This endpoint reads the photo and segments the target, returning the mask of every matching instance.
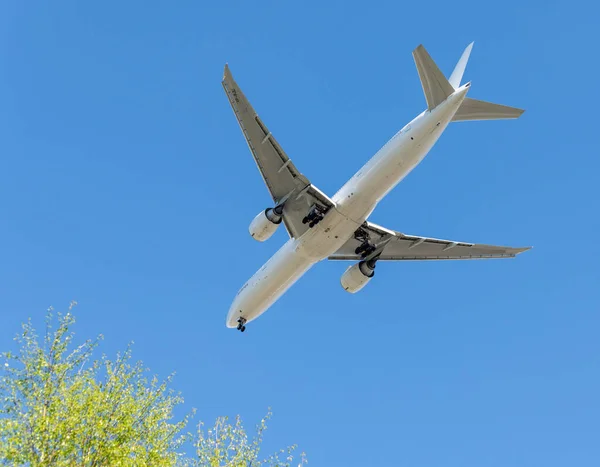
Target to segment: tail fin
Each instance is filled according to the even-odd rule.
[[[449,83],[456,89],[460,87],[460,83],[462,79],[474,42],[471,42],[466,48],[463,53],[461,57],[457,63],[453,72],[449,79]]]
[[[444,76],[424,47],[420,45],[412,52],[427,102],[428,110],[432,110],[452,94],[459,87],[474,43],[472,42],[467,46],[448,80]],[[524,110],[465,97],[460,107],[451,121],[482,120],[511,119],[518,118]]]
[[[509,119],[518,118],[524,111],[522,109],[501,105],[479,100],[473,99],[466,97],[451,121],[484,120]]]
[[[442,73],[426,50],[423,45],[419,45],[413,52],[413,56],[419,75],[428,106],[428,110],[432,110],[454,92],[455,90]]]

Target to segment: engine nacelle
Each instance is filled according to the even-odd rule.
[[[274,234],[282,220],[282,208],[277,207],[275,208],[269,208],[261,212],[254,218],[249,227],[249,233],[257,241],[263,242],[270,238]]]
[[[371,261],[362,261],[349,267],[344,273],[341,278],[341,284],[344,289],[345,290],[350,293],[355,293],[359,291],[371,280],[375,273],[375,263]]]

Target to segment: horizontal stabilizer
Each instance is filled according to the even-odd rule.
[[[519,117],[524,111],[524,110],[512,107],[487,102],[466,97],[454,117],[452,121],[490,120],[505,119],[514,119]]]
[[[428,106],[428,110],[432,110],[449,96],[454,93],[454,89],[435,63],[423,45],[419,45],[413,52],[413,57],[416,65]]]

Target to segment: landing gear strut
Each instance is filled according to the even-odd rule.
[[[310,228],[312,228],[320,222],[324,217],[324,213],[318,205],[314,205],[310,210],[307,216],[303,218],[302,223],[307,224],[308,223]]]
[[[244,324],[248,321],[244,318],[240,318],[236,321],[238,322],[237,330],[244,332],[246,328]]]

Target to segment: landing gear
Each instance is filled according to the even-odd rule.
[[[368,256],[376,250],[376,247],[373,245],[367,240],[358,247],[355,250],[355,254],[361,254],[361,258],[365,258]]]
[[[248,321],[244,318],[239,318],[237,322],[238,322],[237,330],[241,331],[239,332],[243,332],[246,330],[245,323]]]
[[[307,216],[303,218],[302,223],[305,224],[309,223],[309,228],[312,228],[320,222],[324,217],[325,213],[321,207],[315,204],[311,209],[307,215]]]
[[[359,228],[354,234],[354,238],[362,243],[355,249],[355,254],[360,255],[363,259],[367,257],[377,250],[377,248],[372,242],[370,236],[368,232],[362,228]]]

